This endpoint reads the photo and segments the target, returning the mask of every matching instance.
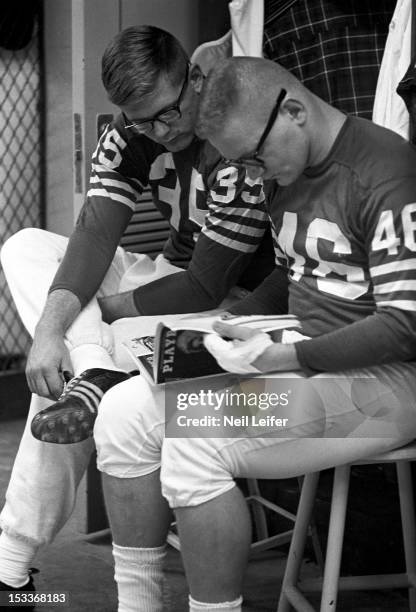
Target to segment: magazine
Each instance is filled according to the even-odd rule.
[[[213,323],[217,321],[223,321],[230,325],[241,325],[269,333],[292,329],[300,328],[300,323],[294,315],[271,315],[225,316],[218,314],[213,316],[193,317],[184,317],[169,325],[162,322],[157,325],[155,336],[145,336],[133,338],[123,343],[131,356],[138,366],[141,373],[153,384],[160,384],[178,380],[216,375],[225,372],[205,347],[203,341],[204,335],[214,332]]]

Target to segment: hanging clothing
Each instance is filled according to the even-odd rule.
[[[410,124],[411,140],[413,144],[416,144],[416,57],[414,57],[405,75],[399,84],[396,91],[403,98],[410,116]]]
[[[203,43],[196,48],[191,57],[191,64],[198,64],[204,75],[208,74],[209,70],[223,60],[232,56],[232,34],[230,29],[227,33],[220,38],[215,40]]]
[[[262,49],[263,37],[264,9],[264,4],[263,0],[234,0],[229,4],[232,32],[232,52],[233,56],[249,56],[262,57],[263,53]]]
[[[277,62],[290,71],[307,87],[314,93],[344,112],[371,119],[376,85],[389,25],[395,6],[395,0],[379,0],[376,4],[371,0],[267,0],[264,5],[264,56]]]
[[[412,0],[398,0],[390,25],[384,53],[377,84],[373,115],[373,122],[393,130],[405,138],[409,139],[409,115],[405,103],[395,90],[408,69],[411,58],[411,10]]]

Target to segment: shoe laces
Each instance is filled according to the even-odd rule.
[[[84,375],[84,373],[82,373],[70,379],[70,381],[64,383],[64,386],[63,391],[60,396],[59,399],[60,400],[67,396],[76,385],[83,379]]]

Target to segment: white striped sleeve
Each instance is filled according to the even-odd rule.
[[[416,312],[416,204],[406,204],[398,211],[385,208],[379,216],[371,243],[370,260],[369,270],[373,288],[373,295],[378,309],[389,308],[395,308],[400,310]]]
[[[88,198],[103,198],[124,204],[134,211],[138,199],[144,188],[142,183],[136,178],[131,178],[120,173],[123,156],[123,151],[127,145],[116,129],[110,126],[103,132],[92,158],[92,165],[89,188],[87,195]]]

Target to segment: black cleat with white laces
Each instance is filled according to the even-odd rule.
[[[98,368],[94,368],[85,371],[70,380],[65,387],[64,391],[56,403],[49,407],[40,411],[32,420],[31,429],[33,436],[40,441],[58,444],[68,444],[80,442],[92,436],[93,428],[97,413],[99,404],[105,392],[114,386],[131,377],[129,373]]]

